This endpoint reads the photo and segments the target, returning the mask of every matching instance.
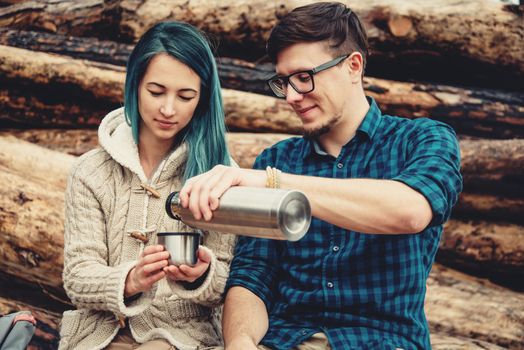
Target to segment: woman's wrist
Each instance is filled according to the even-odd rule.
[[[131,297],[136,294],[140,292],[134,285],[134,278],[135,268],[134,268],[129,271],[129,272],[126,278],[124,290],[124,297],[127,298]]]

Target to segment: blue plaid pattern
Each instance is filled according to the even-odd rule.
[[[373,235],[346,230],[314,218],[307,234],[299,242],[287,242],[241,237],[238,243],[227,286],[243,286],[259,296],[265,303],[270,315],[269,329],[261,343],[275,349],[291,349],[318,331],[325,332],[333,349],[430,349],[428,326],[423,309],[427,278],[438,246],[443,224],[448,218],[462,188],[459,147],[454,131],[445,124],[428,119],[411,120],[382,114],[373,99],[369,98],[371,107],[353,139],[344,146],[338,158],[328,155],[314,142],[298,137],[285,140],[266,150],[257,159],[253,168],[264,169],[268,164],[288,173],[334,178],[359,178],[392,179],[402,182],[423,194],[431,204],[433,215],[432,223],[421,233],[406,235]]]

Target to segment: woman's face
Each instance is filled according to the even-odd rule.
[[[141,117],[139,135],[140,142],[149,142],[160,143],[168,142],[172,143],[174,138],[191,120],[200,98],[200,78],[191,68],[165,53],[160,53],[152,58],[138,87],[138,106]]]

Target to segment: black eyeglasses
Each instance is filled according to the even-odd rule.
[[[268,85],[276,96],[280,98],[285,98],[288,84],[292,86],[295,91],[300,94],[307,94],[315,89],[313,76],[318,73],[335,66],[351,55],[347,54],[338,57],[332,60],[310,70],[296,72],[287,76],[275,76],[267,80]]]

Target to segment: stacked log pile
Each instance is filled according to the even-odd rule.
[[[33,309],[39,321],[37,334],[30,345],[34,349],[56,348],[60,313],[71,306],[62,288],[63,197],[68,170],[76,157],[97,146],[96,128],[105,113],[122,104],[125,63],[134,43],[145,30],[158,21],[172,19],[188,21],[206,31],[220,42],[217,57],[225,104],[229,149],[241,167],[250,167],[259,152],[278,141],[300,133],[300,122],[283,100],[273,99],[263,81],[275,70],[263,57],[264,43],[275,20],[295,7],[312,1],[225,0],[212,6],[206,1],[102,0],[85,1],[68,0],[0,1],[0,169],[0,314],[22,309]],[[524,172],[524,7],[507,5],[497,0],[484,0],[473,2],[442,0],[415,5],[397,0],[375,0],[348,3],[363,19],[368,29],[373,50],[364,84],[367,95],[373,96],[384,113],[412,118],[429,117],[452,124],[460,138],[464,191],[443,234],[436,264],[429,277],[426,307],[434,349],[524,349],[524,191],[521,184]]]

